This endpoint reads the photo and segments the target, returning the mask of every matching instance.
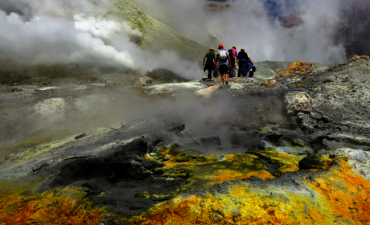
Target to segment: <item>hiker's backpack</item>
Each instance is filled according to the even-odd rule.
[[[256,72],[256,67],[254,65],[252,68],[253,73],[254,72]]]
[[[228,52],[231,57],[233,54],[233,53],[232,49],[228,49]]]
[[[225,50],[221,49],[219,52],[219,60],[222,61],[227,61],[228,60],[228,56]]]

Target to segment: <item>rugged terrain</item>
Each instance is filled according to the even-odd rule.
[[[370,61],[368,56],[357,56],[345,63],[324,67],[317,64],[305,63],[262,62],[256,64],[259,71],[254,78],[231,78],[228,86],[220,86],[220,77],[212,81],[184,80],[169,70],[156,70],[147,74],[152,81],[145,84],[118,80],[113,81],[95,77],[46,79],[41,77],[22,78],[15,89],[13,81],[2,83],[0,90],[1,121],[0,128],[0,222],[4,224],[244,224],[366,224],[369,220],[370,205],[367,199],[370,191],[369,159],[370,113],[368,104],[370,100],[369,86]]]

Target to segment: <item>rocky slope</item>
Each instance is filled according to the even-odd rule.
[[[22,85],[12,93],[12,86],[0,88],[1,121],[0,174],[0,223],[9,224],[177,224],[365,224],[369,219],[370,206],[367,200],[370,188],[369,162],[370,112],[367,104],[370,99],[369,91],[370,57],[357,56],[345,63],[313,70],[291,70],[290,63],[265,62],[260,65],[272,65],[262,77],[267,80],[256,78],[231,78],[228,86],[220,86],[220,77],[210,81],[184,81],[180,83],[167,78],[147,86],[130,86],[118,82],[108,83],[97,80],[59,84],[54,86]],[[273,78],[285,68],[284,76]]]
[[[116,3],[115,8],[108,12],[107,17],[112,17],[119,20],[128,21],[132,28],[137,29],[142,33],[142,37],[137,36],[135,37],[131,37],[131,40],[138,44],[142,48],[151,50],[157,53],[165,49],[174,51],[184,58],[192,60],[202,58],[204,54],[208,51],[208,48],[201,45],[177,32],[172,28],[150,16],[146,15],[132,0],[121,0]]]

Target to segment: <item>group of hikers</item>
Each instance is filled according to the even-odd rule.
[[[234,46],[230,49],[226,51],[221,43],[218,47],[218,50],[216,54],[213,48],[210,48],[209,52],[204,56],[203,60],[204,72],[208,69],[208,80],[212,80],[212,73],[215,69],[216,73],[213,76],[217,78],[220,73],[223,86],[226,83],[228,86],[228,77],[237,77],[235,76],[242,77],[253,77],[253,73],[255,69],[253,62],[248,54],[246,53],[244,48],[241,48],[239,53],[237,52],[237,48],[238,47]],[[236,64],[238,64],[238,68],[237,70]]]

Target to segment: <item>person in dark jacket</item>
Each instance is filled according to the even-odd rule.
[[[238,54],[237,58],[239,67],[238,76],[239,78],[241,73],[243,77],[246,77],[248,72],[250,71],[250,62],[248,54],[246,53],[244,48],[241,48],[240,52]]]
[[[214,49],[212,48],[210,48],[210,50],[204,57],[203,59],[204,73],[207,69],[208,71],[208,80],[212,80],[212,71],[214,70],[215,66],[215,60],[216,54],[215,56]],[[204,60],[208,59],[207,60],[207,61]]]

